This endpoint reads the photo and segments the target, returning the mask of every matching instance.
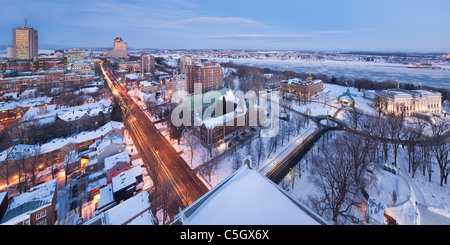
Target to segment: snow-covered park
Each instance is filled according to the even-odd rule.
[[[270,138],[258,137],[259,133],[256,129],[247,143],[238,143],[236,149],[229,149],[223,146],[213,149],[211,157],[207,148],[202,146],[198,138],[188,133],[183,134],[178,145],[177,140],[170,139],[167,125],[160,121],[148,112],[146,113],[166,138],[181,155],[189,166],[196,171],[199,178],[211,189],[239,168],[244,158],[250,156],[254,166],[261,174],[265,174],[278,162],[306,138],[313,133],[317,126],[313,121],[296,113],[290,112],[291,120],[280,122],[280,131],[277,137]],[[439,167],[434,163],[431,182],[418,170],[414,179],[408,171],[408,158],[406,149],[400,147],[397,156],[398,163],[395,174],[384,169],[382,164],[377,165],[373,171],[370,184],[365,188],[371,198],[378,201],[384,205],[386,214],[395,219],[398,224],[450,224],[450,192],[447,185],[439,186]],[[324,90],[315,95],[308,103],[301,103],[288,96],[279,102],[295,111],[313,116],[319,116],[330,115],[345,122],[350,123],[347,115],[350,108],[333,103],[333,100],[348,91],[353,94],[359,110],[364,114],[373,115],[377,113],[368,95],[373,91],[359,91],[355,88],[329,84],[324,84]],[[294,197],[307,205],[310,197],[316,195],[320,192],[310,178],[314,155],[318,154],[315,146],[293,169],[279,185]],[[365,214],[367,208],[364,204],[351,209],[352,214],[359,219],[359,224],[368,224]],[[348,133],[340,132],[334,132],[322,137],[316,145],[324,144],[322,140],[328,142],[335,138]],[[145,105],[140,98],[144,96],[132,92],[133,97],[145,110]],[[208,162],[214,162],[214,166],[207,171],[203,170],[202,165]],[[389,148],[389,161],[392,161],[393,153]],[[226,152],[225,157],[219,157]],[[297,123],[301,123],[297,130]],[[407,118],[405,123],[411,120]],[[321,122],[323,126],[327,122]]]

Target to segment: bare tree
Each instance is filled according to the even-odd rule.
[[[403,111],[398,115],[392,113],[387,115],[387,119],[389,136],[391,137],[392,141],[392,145],[394,153],[394,166],[396,167],[397,165],[397,161],[398,149],[401,143],[400,142],[402,136],[403,124],[404,121],[405,111]]]
[[[208,175],[209,182],[213,181],[212,180],[212,176],[214,173],[218,168],[218,162],[212,160],[201,166],[201,170],[203,173],[204,174]]]
[[[185,137],[188,147],[189,145],[191,156],[191,168],[193,167],[193,163],[194,153],[198,144],[197,138],[194,134],[194,131],[189,129],[187,137]]]
[[[271,157],[269,156],[273,153],[276,153],[277,149],[277,148],[279,133],[278,134],[270,138],[269,145],[269,152],[267,157]]]
[[[4,161],[0,163],[2,167],[4,167],[0,173],[0,177],[4,178],[8,187],[9,185],[9,181],[10,175],[9,170],[10,172],[10,157],[12,153],[13,153],[16,146],[17,145],[13,145],[6,150],[4,154],[6,154],[5,159]]]
[[[354,129],[358,129],[358,123],[360,120],[362,116],[361,110],[355,107],[352,107],[348,112],[346,115],[347,120],[348,120],[353,123],[352,124],[354,128]]]
[[[24,169],[31,178],[31,183],[33,187],[36,183],[36,177],[37,173],[40,169],[40,165],[39,164],[42,158],[42,151],[40,146],[36,146],[32,148],[30,152],[30,156]]]
[[[26,170],[27,159],[30,155],[28,150],[23,150],[25,151],[18,152],[15,155],[14,161],[13,162],[18,172],[17,176],[18,178],[18,188],[20,193],[25,192],[27,189],[27,182],[28,176]]]
[[[164,179],[162,183],[159,191],[161,198],[161,203],[163,214],[163,225],[165,225],[167,220],[169,219],[169,210],[171,205],[170,200],[172,200],[175,195],[173,186],[168,179]]]
[[[320,196],[309,196],[310,204],[315,211],[331,219],[335,224],[344,223],[347,221],[358,222],[358,219],[349,212],[352,207],[360,205],[355,199],[357,192],[361,186],[362,173],[364,168],[363,151],[358,152],[359,147],[354,145],[358,138],[348,137],[350,138],[338,138],[332,141],[328,147],[322,149],[321,153],[314,159],[310,177],[312,182],[316,184],[320,191]],[[359,165],[353,162],[353,161],[360,161]]]
[[[152,181],[153,185],[153,206],[153,213],[156,214],[158,205],[157,204],[158,198],[158,194],[160,183],[160,172],[161,168],[158,161],[155,159],[151,162],[147,164],[145,164],[148,173]]]
[[[447,178],[450,171],[450,158],[449,154],[450,150],[450,143],[446,142],[444,135],[450,128],[450,124],[443,120],[437,119],[439,118],[435,118],[431,121],[430,125],[433,137],[432,150],[439,167],[440,171],[440,185],[442,186],[445,179],[445,184],[447,184]]]
[[[72,144],[67,144],[65,148],[63,148],[62,153],[61,155],[64,156],[64,162],[65,180],[65,185],[67,185],[68,178],[70,167],[70,165],[73,161],[73,159],[76,155],[77,157],[76,146]]]
[[[412,169],[412,176],[414,179],[415,171],[417,170],[418,166],[421,162],[418,160],[419,156],[416,151],[417,151],[419,140],[423,140],[423,135],[425,128],[425,123],[419,119],[415,118],[413,123],[408,124],[403,131],[404,145],[406,145],[408,153],[408,159],[409,165],[408,170],[410,173]]]
[[[234,159],[232,167],[233,171],[235,171],[240,168],[242,161],[241,163],[242,159],[242,158],[239,152],[235,152],[234,155]]]
[[[433,152],[438,164],[440,171],[440,186],[443,186],[443,182],[444,180],[446,185],[447,183],[447,178],[450,172],[450,159],[449,155],[450,149],[450,143],[440,142],[441,143],[436,143],[433,147]]]
[[[424,177],[427,173],[428,175],[429,182],[431,182],[432,170],[432,166],[433,162],[431,158],[432,158],[431,147],[426,145],[420,145],[419,148],[422,160],[422,173]]]
[[[256,151],[257,157],[257,163],[258,167],[259,167],[261,159],[264,153],[264,148],[265,150],[264,144],[261,137],[259,137],[254,147]]]

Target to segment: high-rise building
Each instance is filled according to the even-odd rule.
[[[22,59],[31,59],[36,60],[38,56],[38,31],[31,27],[27,25],[26,18],[25,21],[25,26],[19,27],[13,29],[13,58]]]
[[[123,42],[123,39],[120,37],[116,37],[114,41],[114,45],[113,49],[106,54],[107,57],[114,58],[126,58],[127,56],[127,43]]]
[[[155,70],[155,60],[154,56],[150,55],[146,53],[142,53],[140,57],[140,68],[141,74],[144,74],[149,72],[153,73]]]
[[[222,67],[218,63],[206,62],[204,63],[194,63],[190,65],[186,65],[186,84],[189,95],[190,94],[194,93],[194,84],[198,83],[202,84],[202,94],[209,91],[218,90],[222,89]]]

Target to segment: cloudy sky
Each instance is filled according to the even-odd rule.
[[[426,52],[450,52],[450,1],[446,0],[313,0],[174,0],[70,0],[0,0],[0,46],[12,46],[12,29],[24,24],[24,17],[26,13],[29,24],[39,31],[39,45],[44,48],[103,47],[107,48],[112,46],[114,37],[119,36],[133,48],[184,49],[251,49],[274,50],[325,50],[354,51],[403,51]]]

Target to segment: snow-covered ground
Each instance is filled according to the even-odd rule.
[[[397,223],[401,225],[411,225],[450,224],[450,189],[448,185],[440,186],[439,169],[436,163],[433,166],[433,172],[431,182],[428,181],[428,176],[423,176],[421,166],[417,169],[414,180],[412,174],[408,172],[408,158],[406,149],[400,147],[398,154],[398,168],[396,168],[397,174],[392,173],[384,170],[380,166],[374,170],[372,183],[366,189],[370,197],[380,201],[386,205],[386,213],[396,219]],[[292,172],[287,175],[284,182],[280,183],[290,193],[299,200],[304,203],[308,203],[308,197],[316,195],[320,192],[315,185],[309,180],[312,157],[311,152],[317,153],[315,146],[300,162],[295,168],[300,168],[300,174]],[[390,150],[388,162],[392,162],[394,153]],[[394,191],[397,197],[395,203],[393,196]],[[338,132],[337,135],[345,134],[343,132]]]
[[[434,164],[433,178],[431,183],[417,171],[415,179],[411,179],[411,174],[407,172],[408,157],[404,149],[400,148],[398,157],[399,167],[397,176],[379,168],[374,174],[375,183],[367,188],[371,196],[381,201],[387,205],[386,212],[397,220],[398,224],[448,224],[450,215],[450,192],[448,186],[439,187],[439,168]],[[211,173],[211,182],[207,173],[197,173],[201,180],[211,189],[235,171],[236,158],[241,159],[251,155],[255,167],[263,174],[269,170],[271,165],[289,152],[300,142],[314,131],[315,123],[310,123],[302,129],[299,136],[292,132],[289,144],[286,140],[282,146],[280,142],[276,152],[271,153],[271,157],[267,157],[270,142],[270,138],[262,138],[264,150],[260,165],[256,166],[256,151],[257,137],[247,146],[242,145],[233,153],[218,161],[216,169]],[[329,114],[333,115],[338,111],[337,118],[344,120],[347,108],[336,105],[331,101],[349,89],[363,113],[372,114],[376,111],[370,106],[371,101],[363,97],[364,92],[360,92],[356,89],[330,84],[324,84],[324,90],[312,99],[316,102],[306,104],[299,104],[297,100],[291,103],[291,108],[304,113],[308,111],[314,116]],[[295,179],[289,183],[285,182],[280,184],[286,188],[289,193],[304,203],[308,203],[308,196],[313,196],[317,194],[318,190],[308,177],[311,163],[311,151],[317,151],[314,147],[300,162],[300,178],[298,173],[294,177],[291,172],[286,178]],[[191,167],[195,169],[209,159],[207,149],[203,147],[197,139],[191,165],[191,153],[187,141],[188,134],[184,135],[178,145],[176,140],[170,140],[167,129],[163,123],[155,123],[157,127]],[[360,213],[358,217],[363,218],[363,210],[354,210]],[[394,204],[392,196],[395,191],[397,199]],[[213,155],[218,155],[221,151],[215,149]],[[154,117],[147,113],[150,118],[155,121]],[[332,133],[338,135],[344,132]],[[419,205],[414,204],[417,200]]]

